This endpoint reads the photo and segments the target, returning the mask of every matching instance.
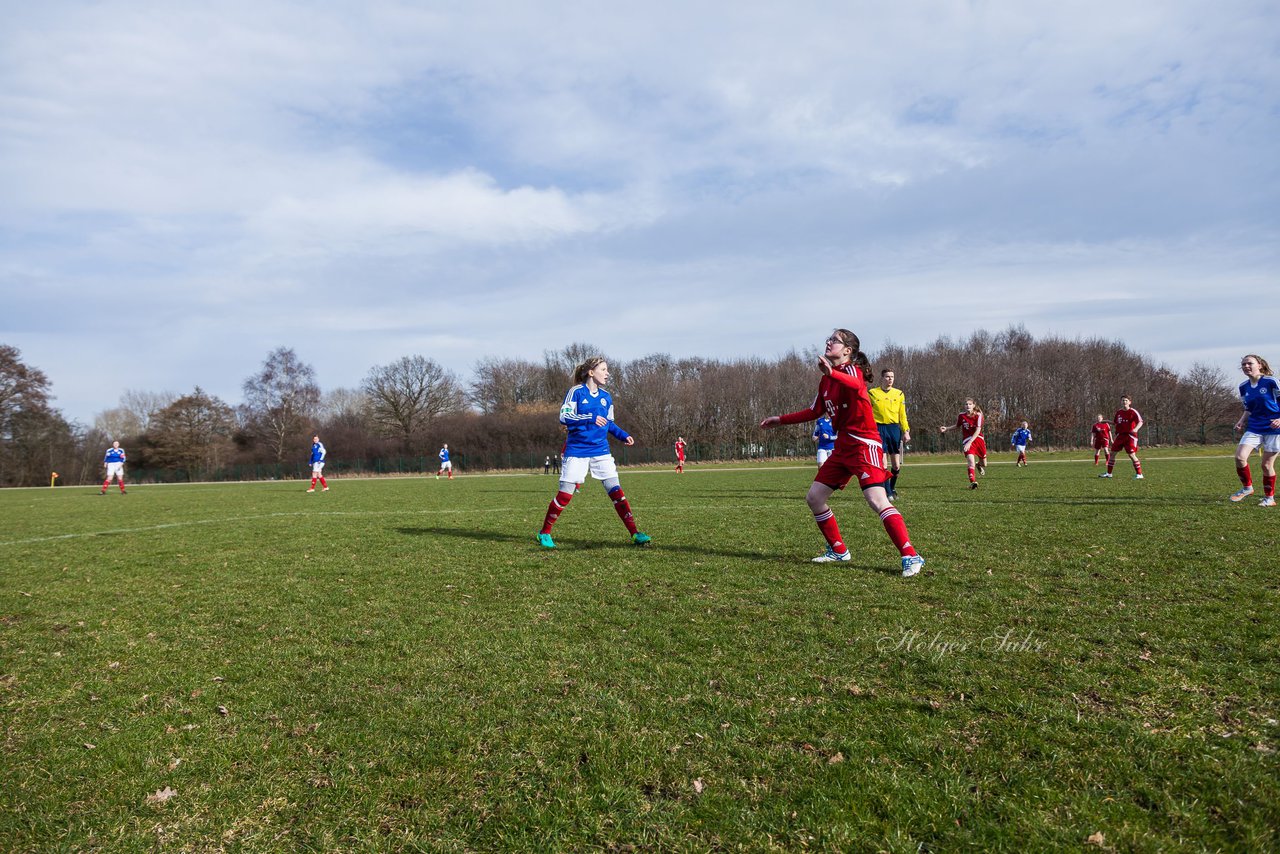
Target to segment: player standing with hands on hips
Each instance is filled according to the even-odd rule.
[[[636,545],[646,545],[652,538],[638,530],[629,504],[620,486],[616,465],[607,438],[612,435],[630,447],[635,439],[615,424],[612,397],[603,387],[609,380],[609,364],[601,357],[593,357],[578,365],[574,374],[575,385],[566,393],[558,420],[568,429],[558,491],[548,507],[542,528],[536,538],[543,548],[554,549],[556,545],[551,536],[552,527],[572,499],[577,488],[589,475],[601,481],[618,514]]]
[[[1239,394],[1245,411],[1235,426],[1237,431],[1244,430],[1236,452],[1237,472],[1243,488],[1229,497],[1237,503],[1254,492],[1248,460],[1252,450],[1259,447],[1261,452],[1264,495],[1258,505],[1264,507],[1275,507],[1275,460],[1280,451],[1280,388],[1266,360],[1254,354],[1244,356],[1240,366],[1248,379],[1239,386]]]
[[[121,447],[119,441],[114,441],[111,447],[107,449],[104,458],[104,464],[106,471],[106,476],[100,494],[104,496],[113,477],[117,478],[121,494],[126,494],[124,475],[124,463],[126,459],[125,451]]]
[[[1106,472],[1098,476],[1102,478],[1112,478],[1117,452],[1123,450],[1128,454],[1135,469],[1135,479],[1144,479],[1140,462],[1137,456],[1138,445],[1137,432],[1144,423],[1140,413],[1132,407],[1132,401],[1127,395],[1121,398],[1122,408],[1116,411],[1114,419],[1115,433],[1109,451]]]
[[[890,475],[884,465],[883,449],[867,392],[867,381],[873,376],[866,355],[861,351],[859,338],[848,329],[836,329],[825,342],[825,353],[818,358],[818,368],[822,374],[817,395],[808,409],[762,419],[760,428],[768,429],[784,424],[807,423],[825,415],[830,418],[837,434],[835,450],[818,471],[805,499],[827,543],[827,551],[812,562],[846,562],[852,560],[828,501],[834,492],[856,479],[869,506],[878,513],[887,533],[900,552],[902,575],[909,577],[919,573],[925,562],[912,545],[902,516],[887,497],[886,484]]]
[[[318,479],[323,491],[330,491],[326,481],[322,474],[326,458],[326,449],[319,439],[318,435],[314,435],[310,458],[312,469],[311,485],[307,492],[314,493]]]

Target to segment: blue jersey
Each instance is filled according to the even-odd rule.
[[[813,434],[813,438],[817,441],[817,450],[834,450],[835,445],[836,433],[831,421],[827,417],[822,417],[817,420]]]
[[[1030,443],[1032,438],[1030,430],[1025,428],[1020,428],[1012,434],[1011,440],[1011,444],[1017,446],[1024,446]]]
[[[1260,435],[1280,434],[1280,429],[1271,427],[1271,421],[1280,417],[1280,385],[1273,376],[1261,376],[1255,386],[1249,379],[1239,385],[1241,402],[1248,414],[1247,430]]]
[[[571,388],[565,396],[558,420],[568,428],[568,435],[564,451],[564,457],[591,457],[611,454],[607,436],[611,434],[623,441],[629,438],[628,434],[615,424],[612,399],[609,393],[601,387],[594,394],[584,383]],[[598,415],[606,419],[606,426],[600,426],[595,422]]]
[[[326,450],[322,443],[316,442],[312,445],[310,461],[313,464],[325,461]]]
[[[439,451],[438,456],[442,463],[449,461],[450,457],[449,452],[447,448],[443,448]]]
[[[112,447],[107,449],[104,459],[104,463],[123,463],[126,459],[125,451],[121,448]]]

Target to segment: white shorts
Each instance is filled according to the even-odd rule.
[[[440,465],[440,470],[443,471],[452,469],[452,465],[451,461],[443,461]]]
[[[323,461],[319,462],[312,463],[312,472],[317,475],[321,474],[324,466],[324,462]]]
[[[816,453],[817,464],[820,466],[826,462],[833,452],[833,449],[818,449]]]
[[[123,480],[124,462],[110,462],[106,464],[106,479],[109,480],[114,477]]]
[[[618,477],[615,461],[611,454],[591,457],[564,457],[560,478],[561,482],[571,482],[577,484],[584,482],[588,474],[600,481]]]
[[[1253,448],[1261,446],[1262,451],[1268,453],[1280,453],[1280,434],[1259,434],[1251,431],[1247,431],[1243,433],[1238,447]]]
[[[1026,449],[1026,445],[1014,445],[1013,447],[1016,452],[1020,454],[1025,454]]]

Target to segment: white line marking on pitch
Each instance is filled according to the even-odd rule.
[[[416,510],[281,512],[243,516],[181,521],[140,527],[64,534],[0,542],[0,547],[119,534],[140,533],[180,527],[249,521],[274,518],[289,517],[404,515],[449,515],[504,512],[518,512],[516,508],[488,508],[479,510]]]

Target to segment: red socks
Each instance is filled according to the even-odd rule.
[[[838,554],[847,553],[847,548],[842,539],[836,520],[832,511],[829,509],[821,514],[815,514],[814,518],[816,523],[831,549]]]
[[[968,475],[970,482],[976,482],[975,468],[971,466],[968,469]]]
[[[1243,487],[1247,488],[1252,486],[1252,480],[1250,466],[1237,466],[1237,473]],[[1266,476],[1264,475],[1264,481]]]
[[[638,529],[634,520],[629,503],[620,487],[618,487],[609,493],[610,497],[613,502],[615,510],[630,534],[636,534]]]
[[[917,553],[910,542],[905,522],[900,513],[895,507],[890,507],[881,512],[880,517],[886,531],[902,556],[915,556]]]
[[[1274,497],[1275,493],[1276,475],[1267,475],[1263,474],[1264,496],[1267,497]]]
[[[573,493],[567,493],[562,491],[558,491],[555,497],[549,505],[541,532],[543,534],[550,534],[552,527],[573,497]]]
[[[1141,464],[1139,460],[1135,458],[1133,461],[1134,468],[1136,474],[1141,475],[1142,471]]]

